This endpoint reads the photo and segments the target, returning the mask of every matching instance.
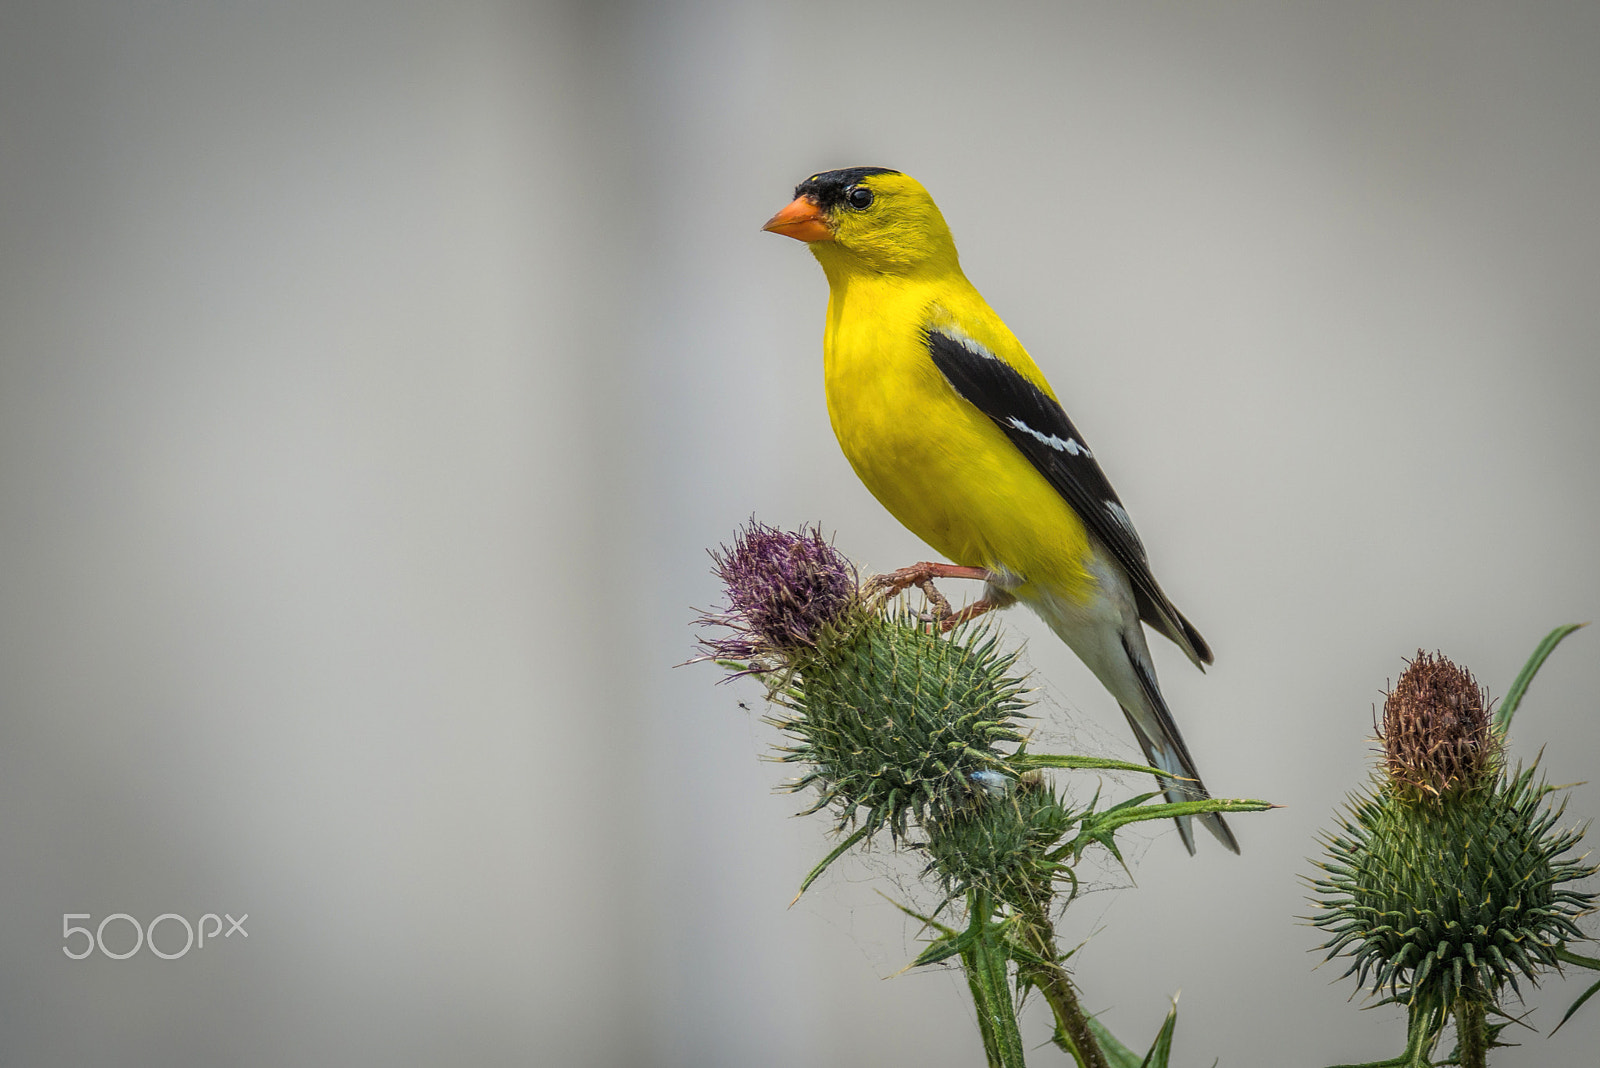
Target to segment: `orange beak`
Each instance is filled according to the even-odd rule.
[[[835,236],[826,216],[814,201],[802,195],[768,220],[762,229],[806,242],[833,241]]]

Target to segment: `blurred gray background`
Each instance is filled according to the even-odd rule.
[[[917,896],[916,862],[884,853],[839,867],[791,910],[793,888],[829,844],[822,819],[792,820],[753,685],[718,686],[714,667],[689,667],[692,612],[718,599],[704,554],[751,514],[778,524],[818,521],[864,566],[887,570],[927,555],[858,485],[831,439],[820,384],[824,278],[803,247],[757,230],[813,170],[883,164],[917,175],[943,205],[971,276],[1043,365],[1137,520],[1165,586],[1219,652],[1208,676],[1159,648],[1166,691],[1211,787],[1287,806],[1235,822],[1245,855],[1185,854],[1168,826],[1129,839],[1136,886],[1110,866],[1062,924],[1090,1007],[1129,1043],[1145,1043],[1180,989],[1180,1064],[1313,1065],[1394,1055],[1404,1030],[1395,1008],[1361,1012],[1332,964],[1315,971],[1302,877],[1335,805],[1367,774],[1374,703],[1420,645],[1467,663],[1498,697],[1546,629],[1600,615],[1600,7],[1590,3],[784,3],[3,3],[0,18],[0,1061],[8,1065],[975,1065],[982,1056],[961,981],[949,970],[898,976],[919,934],[877,891]],[[1584,631],[1556,653],[1522,707],[1515,743],[1561,784],[1597,775],[1600,632]],[[1112,701],[1037,621],[1017,610],[1005,618],[1044,691],[1048,740],[1126,758],[1136,753]],[[62,915],[249,913],[246,931],[175,960],[63,956]],[[1593,1065],[1600,1015],[1593,1006],[1553,1040],[1528,1031],[1503,1064]],[[1531,1022],[1546,1032],[1587,979],[1533,991]],[[1572,790],[1573,819],[1600,814],[1600,785]],[[1025,1018],[1030,1044],[1048,1036],[1037,1007]]]

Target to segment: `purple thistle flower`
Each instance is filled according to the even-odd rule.
[[[761,655],[814,647],[823,628],[842,618],[857,599],[858,585],[853,566],[823,538],[819,526],[788,532],[752,520],[738,533],[733,546],[711,551],[715,572],[725,585],[729,609],[725,613],[701,617],[700,624],[727,626],[733,633],[722,638],[701,640],[710,658],[749,661]]]

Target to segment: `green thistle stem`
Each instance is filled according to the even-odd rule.
[[[1457,998],[1454,1011],[1458,1036],[1458,1060],[1461,1068],[1487,1068],[1487,1016],[1485,1003],[1477,992],[1465,992]]]
[[[1424,1009],[1414,1005],[1409,1013],[1407,1046],[1402,1058],[1396,1063],[1405,1068],[1429,1068],[1429,1058],[1444,1025],[1443,1012],[1438,1009]]]
[[[1000,1068],[1003,1064],[995,1033],[995,1023],[988,1010],[988,996],[971,950],[962,954],[963,966],[973,1000],[981,1039],[984,1046],[987,1068]]]
[[[1019,973],[1040,990],[1056,1016],[1059,1032],[1079,1068],[1109,1068],[1104,1052],[1094,1036],[1070,978],[1064,968],[1055,961],[1055,933],[1044,907],[1027,909],[1024,913],[1024,936],[1032,953],[1038,958],[1039,963],[1019,964]]]
[[[998,928],[991,920],[995,906],[992,895],[980,890],[968,891],[969,933],[976,936],[961,954],[976,1012],[989,1068],[1025,1068],[1024,1052],[1007,974],[1008,955],[996,940]]]

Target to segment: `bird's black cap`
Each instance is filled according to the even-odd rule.
[[[824,209],[830,209],[844,204],[848,190],[865,177],[880,174],[898,174],[902,172],[882,167],[863,166],[833,170],[813,175],[798,185],[795,190],[795,198],[807,197]]]

